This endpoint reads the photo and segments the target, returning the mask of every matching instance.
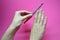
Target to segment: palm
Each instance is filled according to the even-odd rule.
[[[44,16],[42,12],[41,13],[37,12],[35,18],[33,26],[31,32],[31,39],[34,40],[38,40],[40,36],[41,38],[43,35],[46,23],[46,18],[44,18]],[[37,13],[38,13],[38,14],[37,15]]]

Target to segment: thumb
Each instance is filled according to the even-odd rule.
[[[23,19],[30,18],[28,17],[32,16],[32,14],[27,14],[29,15],[23,16]]]

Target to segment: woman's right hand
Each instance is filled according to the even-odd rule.
[[[14,25],[13,29],[14,28],[15,28],[19,26],[23,23],[23,21],[27,19],[31,16],[32,16],[31,12],[24,10],[19,10],[21,11],[17,11],[16,10],[15,15],[14,17],[11,25]]]

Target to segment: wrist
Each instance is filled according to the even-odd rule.
[[[31,40],[38,40],[40,39],[35,36],[31,36],[30,39]]]
[[[19,21],[20,22],[12,21],[11,25],[16,27],[21,25],[23,22]]]
[[[10,27],[8,29],[16,32],[19,28],[20,26],[21,25],[17,26],[16,27],[15,23],[11,23]]]
[[[17,26],[13,23],[11,23],[9,27],[9,29],[15,29],[16,27]]]

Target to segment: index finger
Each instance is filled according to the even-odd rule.
[[[19,10],[21,11],[16,11],[16,13],[22,15],[20,16],[24,16],[30,14],[31,12],[24,10]]]

